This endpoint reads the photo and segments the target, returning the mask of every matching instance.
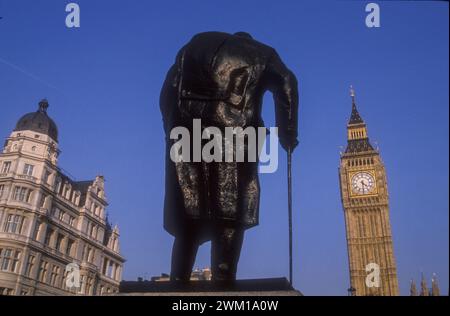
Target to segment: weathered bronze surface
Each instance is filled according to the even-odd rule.
[[[247,33],[241,32],[234,34],[214,32],[196,34],[178,53],[174,64],[168,72],[161,92],[160,105],[166,136],[166,176],[164,220],[164,228],[175,237],[172,258],[171,280],[188,280],[193,266],[199,245],[208,240],[212,240],[212,274],[214,280],[234,280],[245,230],[258,224],[259,198],[258,162],[173,162],[170,158],[170,149],[175,141],[170,139],[170,129],[179,126],[186,127],[192,133],[193,119],[201,119],[203,127],[215,126],[222,130],[226,127],[264,127],[261,115],[263,95],[267,91],[271,91],[275,101],[276,124],[279,130],[280,143],[284,149],[295,149],[297,142],[298,87],[296,77],[284,64],[274,49],[255,40]]]

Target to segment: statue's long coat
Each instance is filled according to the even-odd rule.
[[[215,223],[227,223],[231,225],[238,225],[246,229],[258,224],[260,186],[259,186],[257,162],[173,162],[170,157],[170,149],[175,140],[170,140],[170,132],[173,127],[184,126],[192,132],[193,119],[201,119],[203,127],[214,126],[222,129],[227,126],[244,128],[251,126],[256,128],[264,126],[261,114],[263,95],[268,90],[273,93],[276,110],[276,121],[280,138],[297,139],[298,90],[296,77],[283,63],[274,49],[247,37],[217,32],[208,32],[195,35],[178,53],[175,64],[169,70],[161,92],[160,105],[166,136],[166,173],[164,226],[167,231],[175,236],[189,225],[194,225],[205,232],[203,240],[211,239],[207,231]]]

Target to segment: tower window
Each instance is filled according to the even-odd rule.
[[[15,186],[13,197],[14,200],[17,201],[28,203],[29,202],[32,191],[32,190],[29,189],[24,187],[17,186],[16,188]]]
[[[0,199],[2,198],[6,191],[5,186],[6,185],[1,184],[0,187]]]
[[[11,165],[11,161],[4,161],[2,165],[2,169],[1,173],[8,173],[10,170]]]
[[[5,225],[5,232],[10,233],[20,233],[23,221],[23,217],[19,215],[15,215],[11,214],[9,215],[8,215],[6,224]]]
[[[34,166],[30,164],[25,164],[24,166],[23,173],[24,175],[31,176],[33,175]]]

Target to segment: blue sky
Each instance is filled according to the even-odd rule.
[[[50,101],[49,112],[60,128],[60,165],[78,180],[89,179],[100,173],[106,176],[110,218],[121,227],[121,249],[127,259],[123,278],[149,277],[169,271],[172,237],[162,229],[162,213],[164,168],[163,133],[158,101],[162,81],[178,49],[197,32],[216,30],[229,32],[248,31],[257,39],[274,47],[299,78],[300,92],[300,144],[293,157],[295,260],[295,286],[308,295],[345,295],[349,284],[344,219],[340,200],[338,178],[339,146],[346,146],[346,125],[351,109],[348,85],[354,84],[359,111],[367,123],[371,142],[377,141],[387,170],[390,198],[391,219],[401,292],[407,296],[411,277],[418,281],[422,270],[429,281],[433,272],[437,273],[442,292],[448,292],[449,248],[449,142],[448,2],[379,2],[381,10],[381,28],[371,30],[365,26],[365,1],[239,1],[233,5],[228,1],[120,1],[80,0],[81,26],[78,30],[65,28],[65,6],[69,1],[0,0],[0,102],[0,136],[7,137],[22,114],[36,110],[38,101],[45,96]],[[260,226],[247,232],[239,267],[239,278],[279,277],[288,275],[287,203],[285,154],[281,150],[278,173],[261,175],[262,192]],[[273,126],[274,113],[271,95],[265,96],[264,113],[266,125]],[[200,249],[196,267],[209,266],[209,244]]]

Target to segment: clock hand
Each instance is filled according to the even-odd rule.
[[[367,186],[363,180],[361,181],[363,193],[365,192],[365,187]]]

